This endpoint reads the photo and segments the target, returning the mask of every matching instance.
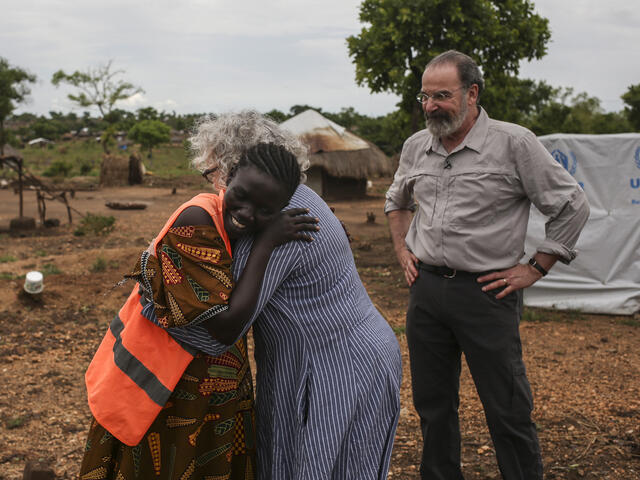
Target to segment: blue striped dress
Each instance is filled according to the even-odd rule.
[[[322,199],[302,184],[292,198],[288,208],[305,207],[320,220],[320,231],[313,234],[314,242],[290,242],[276,249],[272,255],[263,281],[253,324],[257,370],[256,402],[258,478],[262,480],[309,479],[386,479],[400,405],[401,360],[398,343],[392,330],[373,305],[358,275],[348,241],[340,223]],[[208,339],[204,329],[182,330],[174,335],[210,354],[223,347]],[[252,238],[241,238],[234,248],[234,276],[238,278],[246,263],[252,244]]]

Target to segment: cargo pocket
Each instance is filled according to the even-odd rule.
[[[454,176],[452,180],[453,193],[449,195],[448,217],[450,225],[471,226],[490,225],[496,219],[496,201],[495,192],[498,182],[498,176],[490,173],[466,173]]]
[[[409,176],[408,181],[413,187],[414,198],[418,206],[418,213],[426,225],[431,225],[433,220],[438,192],[438,177],[424,173],[419,173]]]

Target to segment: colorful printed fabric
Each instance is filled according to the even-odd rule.
[[[115,480],[174,479],[251,480],[255,478],[255,417],[252,379],[244,337],[223,354],[214,357],[200,352],[189,365],[165,406],[139,444],[134,447],[125,446],[93,419],[79,475],[80,480],[103,479]],[[230,270],[231,259],[217,230],[208,226],[171,228],[157,246],[157,257],[144,254],[129,277],[137,280],[143,288],[148,299],[152,299],[160,325],[166,328],[193,325],[226,309],[233,283]]]
[[[210,226],[184,226],[170,229],[158,244],[156,249],[157,257],[144,253],[131,274],[126,277],[136,279],[144,289],[147,297],[152,297],[148,292],[152,292],[156,317],[159,325],[165,328],[191,326],[196,325],[227,309],[228,298],[233,287],[233,282],[230,271],[231,259],[220,236],[215,228]]]
[[[144,480],[153,478],[182,480],[201,479],[250,480],[255,479],[255,427],[252,380],[247,356],[245,339],[241,339],[226,354],[215,357],[199,353],[188,367],[165,407],[158,416],[141,442],[135,447],[126,446],[112,436],[94,420],[91,425],[79,476],[80,480],[101,479]]]

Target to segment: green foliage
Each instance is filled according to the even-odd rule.
[[[110,113],[113,109],[116,103],[129,98],[137,93],[143,93],[142,89],[115,77],[125,73],[124,70],[112,70],[112,60],[95,68],[89,68],[85,71],[76,71],[68,75],[62,69],[54,73],[51,81],[53,85],[57,87],[61,84],[67,84],[77,89],[77,93],[68,95],[69,99],[82,107],[97,107],[102,117]]]
[[[530,116],[522,123],[538,135],[542,135],[554,133],[575,133],[594,134],[627,132],[631,130],[631,126],[623,113],[605,113],[600,104],[600,100],[595,97],[590,97],[584,92],[574,95],[571,88],[564,89],[554,89],[549,100],[542,102]]]
[[[27,422],[28,418],[25,416],[17,416],[15,417],[9,418],[6,422],[6,428],[9,430],[21,427]]]
[[[374,92],[390,91],[401,96],[400,107],[411,112],[412,131],[419,129],[420,107],[414,98],[421,87],[421,79],[424,68],[431,59],[448,49],[456,49],[469,55],[481,65],[487,82],[505,75],[517,75],[520,61],[524,59],[540,59],[546,52],[546,45],[550,37],[547,20],[534,13],[533,3],[527,0],[514,0],[510,1],[490,0],[471,2],[460,0],[415,0],[409,3],[404,0],[363,0],[360,9],[360,21],[364,25],[359,34],[347,38],[349,54],[356,67],[356,80],[359,85],[366,85]]]
[[[18,67],[12,67],[5,58],[0,57],[0,154],[7,140],[4,126],[6,120],[11,114],[19,103],[22,103],[30,93],[28,83],[34,83],[37,77]]]
[[[137,110],[136,114],[138,122],[145,120],[159,120],[160,114],[155,108],[151,107],[145,107]]]
[[[626,104],[625,111],[626,116],[632,128],[636,131],[640,131],[640,84],[638,84],[629,86],[628,91],[624,94],[621,97],[625,104]]]
[[[0,264],[3,263],[8,263],[13,262],[17,260],[14,256],[6,254],[2,254],[4,255],[0,255]]]
[[[104,272],[107,268],[107,262],[102,256],[98,256],[90,267],[89,269],[91,273],[95,273]]]
[[[530,322],[534,323],[545,322],[551,320],[547,316],[545,311],[533,309],[526,307],[524,307],[521,320],[524,322]]]
[[[73,166],[71,163],[61,159],[59,159],[52,162],[50,166],[43,172],[43,175],[49,177],[67,177],[73,168]]]
[[[47,263],[48,264],[44,264],[41,268],[41,271],[44,276],[53,275],[62,273],[61,271],[55,264]]]
[[[171,128],[159,120],[142,120],[134,125],[128,132],[128,137],[132,140],[141,145],[142,149],[149,152],[149,159],[152,155],[152,148],[160,144],[168,142],[170,139]]]
[[[95,166],[93,162],[89,159],[88,158],[85,158],[81,159],[77,159],[77,164],[79,168],[79,171],[80,175],[89,175],[93,170]]]
[[[79,227],[74,231],[74,235],[79,236],[92,234],[97,235],[104,235],[110,233],[115,227],[115,217],[111,216],[105,216],[97,214],[88,213],[81,219]]]

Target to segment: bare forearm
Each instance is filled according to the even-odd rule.
[[[233,344],[245,328],[246,324],[250,321],[256,307],[263,278],[273,249],[255,242],[242,274],[234,287],[229,302],[228,309],[207,321],[205,327],[211,336],[222,343],[229,345]]]
[[[394,248],[396,255],[405,250],[406,250],[405,238],[409,229],[414,213],[409,210],[395,210],[388,213],[387,216],[389,227]]]

